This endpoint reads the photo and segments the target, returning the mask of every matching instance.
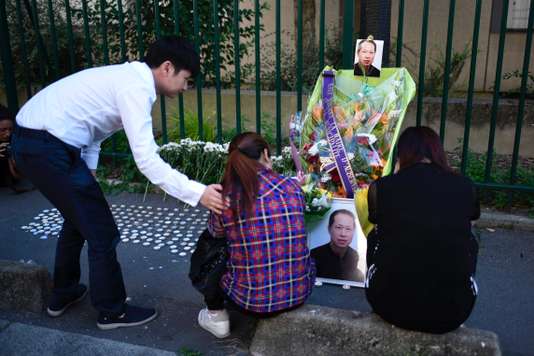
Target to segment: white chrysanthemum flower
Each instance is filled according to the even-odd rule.
[[[180,146],[178,143],[174,142],[170,142],[168,143],[163,145],[158,148],[158,152],[165,151],[170,151],[178,149]]]
[[[330,207],[329,206],[328,198],[327,197],[324,193],[318,201],[318,206],[326,208]]]
[[[203,149],[206,152],[212,152],[225,153],[226,151],[223,146],[217,143],[210,142],[206,142]]]
[[[368,139],[368,143],[371,145],[375,143],[377,140],[376,136],[373,134],[363,133],[359,133],[355,136],[360,137],[366,137]]]
[[[204,146],[203,148],[204,152],[210,153],[208,152],[213,152],[215,149],[214,145],[210,142],[207,142]]]
[[[329,173],[324,173],[321,177],[320,181],[323,183],[326,183],[330,181],[332,177],[331,177]]]
[[[292,158],[292,150],[290,146],[284,146],[282,150],[282,157],[288,158]]]

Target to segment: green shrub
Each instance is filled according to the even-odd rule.
[[[199,135],[199,123],[197,114],[189,110],[184,110],[184,120],[185,138],[190,138],[194,140],[198,140],[202,138]],[[178,113],[173,113],[167,116],[167,126],[171,128],[168,131],[168,142],[176,142],[181,139],[180,130],[180,118]],[[202,124],[203,140],[212,142],[216,141],[216,129],[212,117],[213,117],[205,116]]]
[[[481,204],[499,209],[505,209],[513,206],[519,208],[524,208],[529,209],[530,214],[534,214],[534,193],[516,192],[512,192],[494,189],[483,188],[479,188],[478,193]],[[485,171],[487,154],[477,154],[471,151],[467,151],[467,163],[465,175],[469,177],[476,183],[481,183],[485,181]],[[510,169],[498,164],[497,156],[494,152],[493,157],[491,175],[492,182],[499,184],[510,184]],[[517,178],[514,184],[529,186],[534,186],[534,170],[519,166],[517,170]],[[456,160],[450,163],[457,168],[460,164],[460,161]]]

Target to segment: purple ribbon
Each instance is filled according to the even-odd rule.
[[[342,183],[347,194],[347,198],[353,198],[356,187],[356,180],[346,153],[341,136],[334,117],[331,102],[332,104],[334,85],[334,73],[330,70],[325,70],[323,73],[323,86],[322,90],[323,112],[323,119],[325,123],[327,140],[334,158]]]
[[[336,163],[329,163],[323,166],[324,171],[329,172],[335,168],[337,167]]]

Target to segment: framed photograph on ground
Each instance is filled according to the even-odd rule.
[[[380,40],[374,40],[372,36],[370,36],[366,39],[357,39],[355,50],[354,71],[354,75],[359,76],[380,77],[381,67],[382,69],[382,58],[384,41]]]
[[[363,287],[366,273],[366,260],[367,242],[358,219],[353,199],[335,198],[332,203],[332,207],[325,215],[308,233],[308,245],[317,267],[317,282]]]

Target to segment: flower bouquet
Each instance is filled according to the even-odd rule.
[[[290,122],[290,140],[293,147],[295,164],[305,175],[305,188],[327,190],[334,197],[355,199],[358,210],[366,208],[366,204],[358,204],[358,200],[366,200],[367,189],[370,183],[380,177],[390,173],[392,166],[392,148],[399,134],[405,112],[409,103],[415,94],[415,84],[405,68],[383,68],[380,78],[363,77],[354,77],[352,70],[335,71],[326,67],[316,84],[304,115],[296,114]],[[362,215],[367,215],[358,211],[362,226],[366,225]]]
[[[303,190],[305,194],[305,201],[306,205],[305,216],[305,222],[308,227],[309,228],[316,223],[321,220],[322,220],[326,212],[330,210],[332,203],[333,194],[326,189],[320,188],[314,185],[304,185]]]

